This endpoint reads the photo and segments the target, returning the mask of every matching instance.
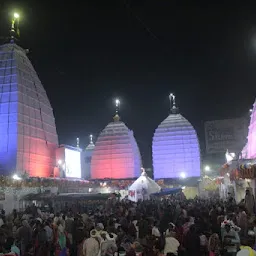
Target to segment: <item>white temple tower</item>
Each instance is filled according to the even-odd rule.
[[[10,43],[0,46],[0,139],[0,174],[7,175],[16,172],[27,172],[30,176],[47,177],[52,175],[55,164],[55,150],[58,144],[58,138],[56,130],[55,121],[52,108],[46,93],[30,61],[26,55],[26,51],[14,43]]]
[[[180,114],[178,109],[175,104],[175,97],[172,93],[170,96],[171,106],[171,114],[156,128],[153,138],[152,147],[152,151],[154,174],[154,179],[169,178],[175,178],[200,177],[200,149],[197,134],[192,125]]]
[[[91,164],[92,154],[95,148],[95,145],[93,141],[93,135],[90,135],[90,142],[86,148],[85,149],[84,155],[85,159],[85,173],[81,176],[86,179],[90,179],[91,177]]]
[[[113,179],[117,179],[134,178],[139,176],[141,171],[141,158],[138,146],[131,130],[121,121],[117,111],[114,117],[114,121],[109,123],[103,130],[100,134],[96,142],[94,150],[92,155],[91,166],[91,179],[102,179],[106,178]],[[119,106],[119,100],[116,105]]]

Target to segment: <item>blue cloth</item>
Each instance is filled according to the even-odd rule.
[[[64,247],[61,251],[59,256],[67,256],[67,249],[65,248]]]

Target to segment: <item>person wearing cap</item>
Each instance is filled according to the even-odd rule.
[[[90,238],[86,239],[83,244],[83,256],[99,256],[101,255],[100,248],[100,234],[96,229],[92,229],[90,232]]]
[[[101,251],[101,256],[112,256],[117,250],[117,248],[116,241],[115,241],[117,236],[114,234],[109,234],[105,231],[101,231],[100,233],[101,239],[100,249]]]

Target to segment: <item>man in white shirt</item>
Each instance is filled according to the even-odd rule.
[[[156,222],[155,220],[154,225],[152,229],[152,235],[155,237],[159,238],[161,235],[159,230],[157,226],[157,220]]]

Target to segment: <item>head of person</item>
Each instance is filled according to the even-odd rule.
[[[225,227],[226,232],[230,232],[231,228],[231,225],[230,224],[226,224]]]

